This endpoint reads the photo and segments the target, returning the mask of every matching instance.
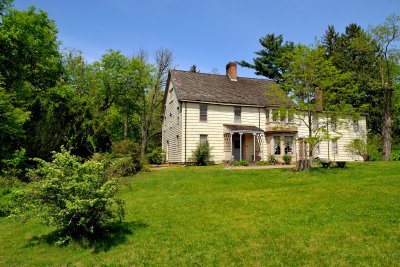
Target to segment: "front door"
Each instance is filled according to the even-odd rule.
[[[240,156],[242,153],[242,160],[243,158],[244,139],[245,141],[244,134],[242,137],[242,146],[240,148],[240,138],[241,136],[238,134],[236,134],[232,136],[233,146],[233,154],[234,160],[240,160],[241,157]]]

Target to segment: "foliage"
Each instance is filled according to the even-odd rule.
[[[363,156],[367,155],[367,144],[365,140],[358,138],[356,139],[354,139],[346,145],[346,151],[348,151],[350,153],[358,155],[363,157]]]
[[[64,233],[64,238],[86,236],[97,233],[103,227],[112,220],[117,218],[121,221],[124,215],[123,203],[120,199],[116,198],[117,188],[115,180],[111,179],[106,176],[104,165],[100,162],[92,160],[81,163],[81,159],[62,148],[61,153],[54,153],[52,162],[46,162],[40,159],[35,159],[39,164],[38,169],[29,171],[29,176],[38,181],[32,189],[27,191],[25,195],[27,203],[23,204],[33,210],[50,225],[53,225]]]
[[[157,147],[159,148],[152,149],[154,150],[146,156],[149,163],[151,164],[155,164],[159,165],[165,162],[166,158],[165,154],[161,147]]]
[[[4,163],[4,169],[1,171],[8,177],[12,177],[16,178],[23,179],[25,174],[25,162],[27,158],[26,157],[26,150],[22,148],[19,150],[15,151],[10,159],[6,159],[2,160],[3,165]]]
[[[283,35],[268,34],[264,37],[259,39],[259,42],[263,48],[263,49],[254,53],[259,57],[253,58],[253,64],[247,62],[243,60],[237,63],[242,66],[250,68],[255,69],[255,74],[264,76],[273,80],[279,83],[283,82],[284,80],[283,74],[287,71],[287,66],[288,62],[284,55],[294,49],[294,43],[286,41],[284,44]]]
[[[369,134],[368,136],[367,143],[367,147],[368,159],[371,161],[380,161],[381,159],[381,135],[377,134]]]
[[[278,161],[274,155],[270,155],[268,160],[268,164],[273,165],[278,164]]]
[[[249,164],[250,163],[246,160],[238,160],[240,161],[235,161],[233,162],[233,166],[248,166]]]
[[[195,162],[196,165],[200,166],[204,166],[209,164],[211,160],[211,149],[207,140],[203,142],[198,144],[195,150],[193,151],[192,152],[192,158],[191,160]]]
[[[255,162],[257,166],[264,166],[269,164],[269,162],[267,161],[257,161]]]
[[[286,164],[290,164],[292,159],[292,156],[288,154],[284,154],[283,158],[282,158],[285,163]]]
[[[20,139],[24,136],[24,132],[23,125],[27,121],[30,113],[25,111],[21,108],[15,107],[14,98],[12,94],[8,93],[0,86],[0,162],[4,163],[3,161],[11,156],[12,152],[18,144]]]
[[[391,152],[391,156],[390,160],[395,161],[400,161],[400,150],[398,149],[393,149]]]

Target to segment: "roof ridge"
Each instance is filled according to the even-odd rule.
[[[219,76],[226,77],[226,75],[222,74],[206,73],[196,72],[184,70],[183,70],[174,69],[169,71],[174,71],[187,73],[201,75],[215,76]],[[237,76],[237,78],[245,79],[258,80],[265,81],[274,82],[273,80],[264,78],[257,78],[249,77]]]

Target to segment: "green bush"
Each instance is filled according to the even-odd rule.
[[[192,158],[191,160],[195,162],[196,165],[201,166],[209,165],[211,160],[211,149],[209,145],[208,141],[206,141],[202,143],[199,143],[197,147],[192,153]]]
[[[268,161],[256,161],[256,165],[259,166],[264,166],[269,164]]]
[[[396,149],[391,151],[391,155],[390,157],[392,161],[400,161],[400,150]]]
[[[278,162],[275,156],[274,155],[270,155],[268,160],[268,164],[273,165],[277,164]]]
[[[292,159],[292,156],[288,154],[284,154],[283,159],[283,160],[285,163],[286,164],[290,164]]]
[[[146,155],[147,159],[150,164],[155,164],[159,165],[165,162],[166,158],[165,159],[165,154],[162,149],[163,148],[160,147],[156,148],[150,153]]]
[[[3,174],[8,177],[13,178],[17,178],[21,180],[24,180],[26,171],[25,172],[27,156],[26,155],[26,150],[23,148],[19,149],[21,150],[16,150],[13,154],[11,159],[6,159],[2,160],[4,167],[2,171]]]
[[[81,163],[81,159],[70,154],[71,153],[62,148],[62,153],[54,153],[52,162],[46,162],[40,159],[34,159],[40,164],[36,170],[32,170],[27,174],[34,179],[39,179],[34,185],[32,189],[25,192],[22,205],[44,219],[49,225],[53,225],[62,233],[63,241],[76,237],[83,237],[95,234],[112,221],[116,219],[122,220],[124,215],[123,202],[116,197],[117,190],[116,181],[107,177],[105,170],[104,164],[95,160],[91,160]]]
[[[372,135],[368,135],[367,146],[368,159],[371,161],[378,161],[382,160],[381,147],[381,136],[378,134],[370,134]]]
[[[245,160],[239,160],[241,161],[236,161],[232,164],[235,166],[248,166],[249,164],[249,162]]]
[[[145,165],[140,155],[140,145],[135,143],[131,141],[125,140],[127,141],[112,142],[112,148],[111,153],[98,153],[94,154],[93,159],[102,162],[105,166],[106,174],[112,177],[116,177],[133,175],[145,169]]]

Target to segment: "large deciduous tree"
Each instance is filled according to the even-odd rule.
[[[371,29],[371,33],[376,41],[379,45],[380,70],[381,86],[384,95],[383,108],[382,139],[382,159],[386,161],[390,160],[390,157],[392,145],[392,135],[393,113],[393,99],[396,80],[396,69],[399,64],[399,50],[393,48],[393,44],[400,39],[400,17],[393,14],[388,17],[383,24],[377,26]]]

